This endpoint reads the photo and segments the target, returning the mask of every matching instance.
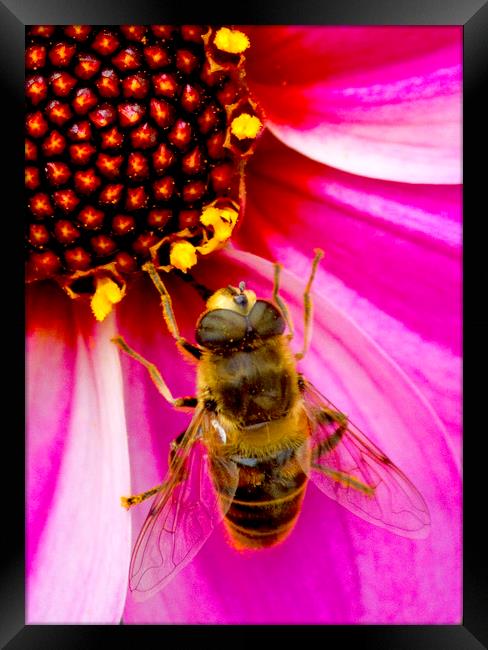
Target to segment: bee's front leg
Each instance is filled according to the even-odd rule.
[[[315,255],[312,264],[312,269],[303,295],[304,311],[304,323],[303,346],[301,351],[295,354],[295,358],[299,360],[303,358],[307,352],[310,344],[312,324],[312,316],[313,306],[311,296],[311,288],[316,272],[318,265],[324,254],[321,249],[315,249]]]
[[[161,297],[161,302],[164,319],[171,334],[180,348],[184,351],[188,353],[197,360],[201,358],[201,349],[197,346],[188,341],[180,335],[178,326],[173,309],[170,295],[165,285],[155,267],[150,261],[143,265],[143,268],[148,274]]]
[[[290,314],[285,301],[281,297],[279,294],[280,280],[280,276],[282,268],[283,268],[281,264],[276,262],[274,265],[274,278],[273,295],[273,299],[280,309],[282,313],[289,330],[288,338],[291,340],[294,334],[294,329]]]

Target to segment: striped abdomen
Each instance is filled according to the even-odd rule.
[[[273,545],[282,540],[291,532],[299,513],[306,486],[307,478],[297,456],[303,453],[303,449],[286,448],[264,458],[249,458],[238,456],[231,457],[239,469],[239,484],[225,517],[225,523],[237,547],[259,548]],[[219,482],[218,469],[214,473],[214,481],[224,508],[228,505],[229,498],[226,494],[226,486]]]

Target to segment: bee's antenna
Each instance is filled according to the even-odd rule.
[[[244,292],[245,288],[245,282],[241,281],[239,284],[237,289],[231,285],[228,285],[228,288],[231,292],[233,294],[235,303],[242,307],[246,307],[248,303],[248,299]]]

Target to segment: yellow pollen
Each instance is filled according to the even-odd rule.
[[[232,54],[240,54],[246,50],[250,45],[249,39],[246,34],[237,30],[232,30],[226,27],[223,27],[218,30],[215,36],[214,41],[215,46],[220,50]]]
[[[240,140],[247,138],[255,138],[262,127],[262,124],[258,117],[246,113],[242,113],[231,122],[231,132]]]
[[[98,277],[96,280],[96,289],[91,301],[91,307],[95,317],[99,321],[103,321],[111,311],[114,304],[118,303],[122,298],[123,294],[122,291],[114,281],[107,277]]]
[[[211,226],[213,230],[213,236],[202,245],[197,248],[199,253],[206,255],[220,248],[231,236],[238,217],[238,211],[230,207],[226,208],[218,208],[211,206],[205,208],[200,217],[200,222],[207,227]]]
[[[170,263],[172,266],[185,272],[197,263],[196,249],[189,241],[178,241],[172,245],[170,253]]]
[[[220,241],[226,241],[231,235],[238,216],[238,212],[232,208],[226,208],[206,207],[200,217],[200,222],[205,226],[212,226],[214,231],[214,237]]]

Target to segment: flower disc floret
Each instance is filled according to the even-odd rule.
[[[29,28],[26,49],[26,168],[25,172],[27,225],[26,244],[28,282],[50,277],[58,281],[72,297],[98,294],[91,306],[99,319],[124,289],[129,278],[157,253],[157,267],[169,270],[194,267],[199,256],[220,248],[228,240],[240,214],[244,162],[253,149],[260,123],[245,81],[243,52],[249,47],[249,39],[243,32],[225,27],[217,29],[207,26],[130,25],[114,26],[67,25]],[[211,225],[201,218],[209,208],[218,209],[232,205],[233,218]],[[245,146],[236,147],[234,143],[245,132]],[[108,278],[113,283],[107,294]]]

